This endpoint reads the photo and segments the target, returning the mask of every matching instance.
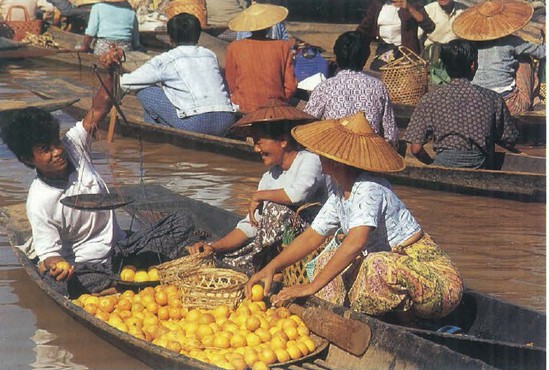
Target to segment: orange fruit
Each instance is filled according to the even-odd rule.
[[[132,304],[133,303],[129,300],[125,298],[121,298],[118,303],[117,305],[117,309],[118,311],[127,310],[131,310]]]
[[[308,347],[305,343],[297,341],[295,344],[300,350],[303,356],[305,356],[309,354],[310,353]]]
[[[270,342],[272,338],[272,336],[268,330],[260,327],[255,332],[260,338],[263,343]]]
[[[286,350],[292,359],[294,360],[298,359],[302,357],[302,353],[298,346],[294,343],[290,344],[289,343],[286,349]]]
[[[56,263],[55,268],[57,270],[69,271],[71,267],[70,264],[66,261],[60,261]]]
[[[287,335],[290,340],[296,340],[299,336],[299,335],[296,328],[295,327],[287,326],[287,327],[283,329],[285,334]]]
[[[159,279],[158,270],[155,268],[149,268],[147,273],[150,281],[158,281]]]
[[[272,349],[268,348],[264,348],[259,352],[258,357],[259,355],[259,360],[263,362],[268,365],[275,363],[277,361],[277,357],[275,353]]]
[[[90,314],[95,315],[98,309],[98,305],[95,303],[91,302],[89,303],[85,303],[84,306],[84,310]]]
[[[306,337],[300,341],[305,344],[307,347],[309,351],[309,352],[313,352],[316,348],[316,346],[313,340],[309,337]]]
[[[148,282],[149,280],[149,276],[147,272],[143,270],[140,270],[135,273],[134,280],[132,281],[137,282]]]
[[[157,314],[159,307],[156,303],[157,302],[150,302],[152,303],[148,303],[145,307],[146,311],[151,313],[153,314]]]
[[[155,300],[158,305],[163,306],[167,305],[168,303],[168,296],[166,292],[162,290],[155,292]]]
[[[213,346],[217,348],[226,349],[230,348],[231,346],[230,340],[223,336],[220,335],[216,336],[213,342]]]
[[[240,334],[235,334],[231,337],[230,342],[230,344],[232,348],[237,348],[244,347],[248,344],[247,343],[246,337]]]
[[[181,345],[179,342],[175,341],[168,341],[167,345],[165,348],[169,350],[173,351],[177,353],[179,353],[181,349]]]
[[[188,321],[198,321],[198,320],[202,314],[199,309],[193,309],[187,314],[186,319]]]
[[[276,310],[278,317],[283,318],[287,318],[291,316],[291,314],[289,310],[285,307],[278,307]]]
[[[114,311],[115,307],[115,303],[114,299],[108,297],[104,297],[99,300],[98,308],[103,312],[106,313],[110,313]]]
[[[159,307],[158,310],[157,315],[160,320],[168,320],[170,317],[169,308],[165,306],[163,307]]]
[[[209,325],[205,324],[199,324],[196,332],[196,336],[199,338],[202,338],[208,335],[213,335],[213,330]]]
[[[170,319],[177,320],[181,319],[182,315],[181,316],[181,311],[179,307],[169,307],[168,310]]]
[[[120,273],[120,278],[122,281],[133,282],[134,280],[135,275],[135,271],[131,269],[123,268],[121,272]]]
[[[198,319],[198,323],[201,324],[208,324],[213,323],[216,321],[214,316],[212,314],[208,313],[203,313]]]
[[[251,290],[251,294],[250,298],[252,302],[254,302],[261,301],[264,297],[264,291],[263,286],[259,284],[256,284],[252,286]]]
[[[261,326],[261,322],[259,318],[255,316],[252,315],[247,317],[245,323],[245,327],[249,330],[253,332]]]
[[[138,293],[143,296],[148,295],[152,295],[154,298],[154,296],[156,293],[156,292],[153,287],[151,287],[149,286],[144,288]]]
[[[247,363],[246,363],[244,358],[232,358],[230,361],[230,365],[232,365],[235,370],[246,370],[248,367]]]
[[[146,306],[151,303],[156,303],[154,295],[147,294],[143,294],[141,299],[141,303]]]
[[[286,348],[287,340],[279,336],[277,337],[273,337],[270,343],[271,349],[275,350],[276,351],[278,349],[284,349]]]
[[[107,322],[109,319],[110,318],[108,313],[107,313],[103,311],[99,310],[95,313],[95,317],[103,321]]]
[[[145,309],[145,305],[141,302],[135,302],[132,304],[132,308],[131,311],[134,312],[141,312]]]
[[[119,330],[123,332],[127,333],[129,329],[127,325],[123,322],[118,323],[118,322],[112,326]]]
[[[253,370],[268,370],[268,365],[261,361],[257,361],[256,364],[255,362],[251,368]]]
[[[248,346],[253,347],[258,346],[261,344],[261,340],[259,336],[257,334],[253,333],[249,333],[246,337],[246,341]]]
[[[245,351],[244,357],[245,363],[250,367],[252,367],[254,363],[255,363],[260,360],[259,359],[257,352],[253,351],[247,351],[246,353]]]
[[[281,363],[286,362],[291,360],[291,358],[287,351],[285,349],[279,348],[274,351],[277,358],[277,362]]]
[[[230,314],[230,308],[226,305],[221,305],[216,307],[215,307],[212,313],[216,320],[217,321],[218,321],[223,318],[228,318]]]
[[[310,330],[305,326],[298,326],[297,331],[300,337],[305,336],[309,336],[310,334]]]

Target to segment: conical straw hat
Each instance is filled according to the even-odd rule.
[[[281,122],[305,123],[315,121],[315,117],[276,99],[272,99],[269,103],[245,115],[232,126],[232,128],[237,128],[248,127],[254,124]]]
[[[368,171],[379,172],[397,172],[405,169],[405,163],[402,157],[380,136],[374,133],[369,123],[361,112],[354,115],[335,120],[328,120],[315,122],[293,128],[292,135],[296,141],[312,152],[341,163]]]
[[[497,39],[511,34],[523,28],[529,21],[533,14],[533,7],[525,1],[519,0],[492,0],[471,7],[460,14],[455,20],[452,27],[455,34],[462,39],[474,41],[484,41]]]
[[[255,31],[269,28],[285,19],[288,14],[288,9],[284,7],[266,4],[260,4],[254,3],[234,18],[229,23],[229,29],[233,31]]]

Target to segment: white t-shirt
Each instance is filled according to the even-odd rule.
[[[284,171],[278,166],[273,167],[263,175],[258,185],[258,190],[274,190],[283,189],[294,205],[300,205],[309,202],[319,202],[323,203],[326,200],[330,186],[329,177],[322,174],[322,167],[318,155],[304,150],[300,150],[289,169]],[[240,221],[236,227],[244,232],[250,238],[254,237],[258,229],[251,225],[247,215],[246,218]],[[260,220],[261,216],[257,210],[255,216],[256,220]]]
[[[444,44],[458,38],[452,30],[452,25],[458,15],[462,13],[468,7],[458,2],[454,2],[454,7],[451,13],[449,14],[444,11],[436,1],[426,5],[425,10],[429,17],[436,25],[435,30],[431,33],[426,35],[426,39],[424,45],[426,47],[436,43]],[[418,38],[422,38],[425,32],[419,26],[418,31]]]
[[[379,31],[379,36],[385,43],[392,44],[398,46],[402,45],[401,36],[401,21],[398,14],[399,8],[391,4],[384,4],[378,16],[378,20],[377,20]]]
[[[360,226],[369,226],[375,228],[370,233],[366,244],[363,249],[363,253],[382,251],[388,251],[422,229],[415,219],[392,190],[388,181],[383,178],[373,176],[367,173],[362,173],[353,186],[350,197],[346,200],[341,190],[336,188],[330,196],[311,225],[314,230],[321,235],[328,236],[332,234],[341,227],[344,234],[348,234],[350,229]]]
[[[105,183],[94,167],[89,156],[91,145],[91,138],[84,128],[82,122],[78,122],[75,126],[68,131],[62,141],[68,156],[76,169],[70,174],[68,182],[60,186],[46,182],[38,176],[33,181],[30,187],[26,205],[27,216],[31,224],[34,247],[38,257],[42,261],[51,256],[61,256],[70,263],[79,262],[101,262],[106,259],[113,245],[123,238],[124,234],[117,223],[114,211],[81,211],[61,205],[60,200],[68,196],[79,194],[109,193]]]

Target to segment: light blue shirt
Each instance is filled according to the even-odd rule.
[[[219,68],[216,55],[210,50],[200,46],[192,45],[182,45],[153,58],[131,73],[122,75],[120,81],[123,90],[136,90],[145,88],[152,85],[160,84],[167,97],[174,106],[179,117],[183,118],[209,112],[235,112],[236,108],[232,105]]]
[[[131,7],[127,7],[105,3],[97,3],[92,6],[88,23],[85,34],[93,37],[102,38],[115,41],[126,41],[131,42],[134,47],[139,45],[139,38],[138,23],[135,12]]]
[[[301,205],[308,202],[318,202],[323,203],[326,199],[331,188],[331,184],[328,177],[322,174],[322,167],[318,155],[304,150],[300,150],[288,170],[283,170],[278,166],[274,166],[264,173],[258,185],[258,190],[273,190],[282,189],[291,201],[293,205]],[[235,226],[242,231],[250,238],[255,236],[257,232],[257,228],[250,223],[249,215]],[[256,220],[262,219],[258,211],[255,215]]]
[[[367,242],[363,249],[363,254],[380,251],[388,251],[421,230],[420,226],[401,201],[392,190],[388,181],[383,178],[374,176],[368,173],[362,173],[354,184],[349,198],[345,199],[341,190],[336,188],[334,192],[328,199],[311,225],[318,234],[325,236],[332,235],[340,226],[344,234],[348,234],[350,229],[360,226],[369,226],[375,228],[369,234]]]
[[[473,84],[492,90],[501,94],[512,91],[515,85],[515,76],[519,63],[518,58],[521,56],[531,56],[537,59],[545,58],[546,51],[544,43],[539,45],[527,42],[516,36],[510,35],[493,41],[477,42],[478,52],[478,69],[472,81]]]

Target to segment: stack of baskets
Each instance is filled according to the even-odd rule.
[[[214,263],[213,254],[200,253],[183,257],[157,266],[160,283],[175,285],[178,289],[181,295],[181,300],[184,306],[189,307],[205,309],[212,309],[220,305],[226,305],[232,309],[236,307],[243,298],[244,290],[244,286],[248,279],[246,275],[229,269],[215,268]]]
[[[207,13],[205,0],[171,0],[167,5],[164,10],[164,12],[168,19],[169,19],[178,14],[183,13],[188,13],[193,15],[197,17],[200,22],[201,27],[204,28],[207,26]]]
[[[411,50],[401,46],[399,49],[403,56],[380,68],[382,81],[386,84],[390,99],[394,103],[400,104],[415,105],[419,102],[420,98],[427,92],[429,82],[428,77],[427,62],[420,57]]]

